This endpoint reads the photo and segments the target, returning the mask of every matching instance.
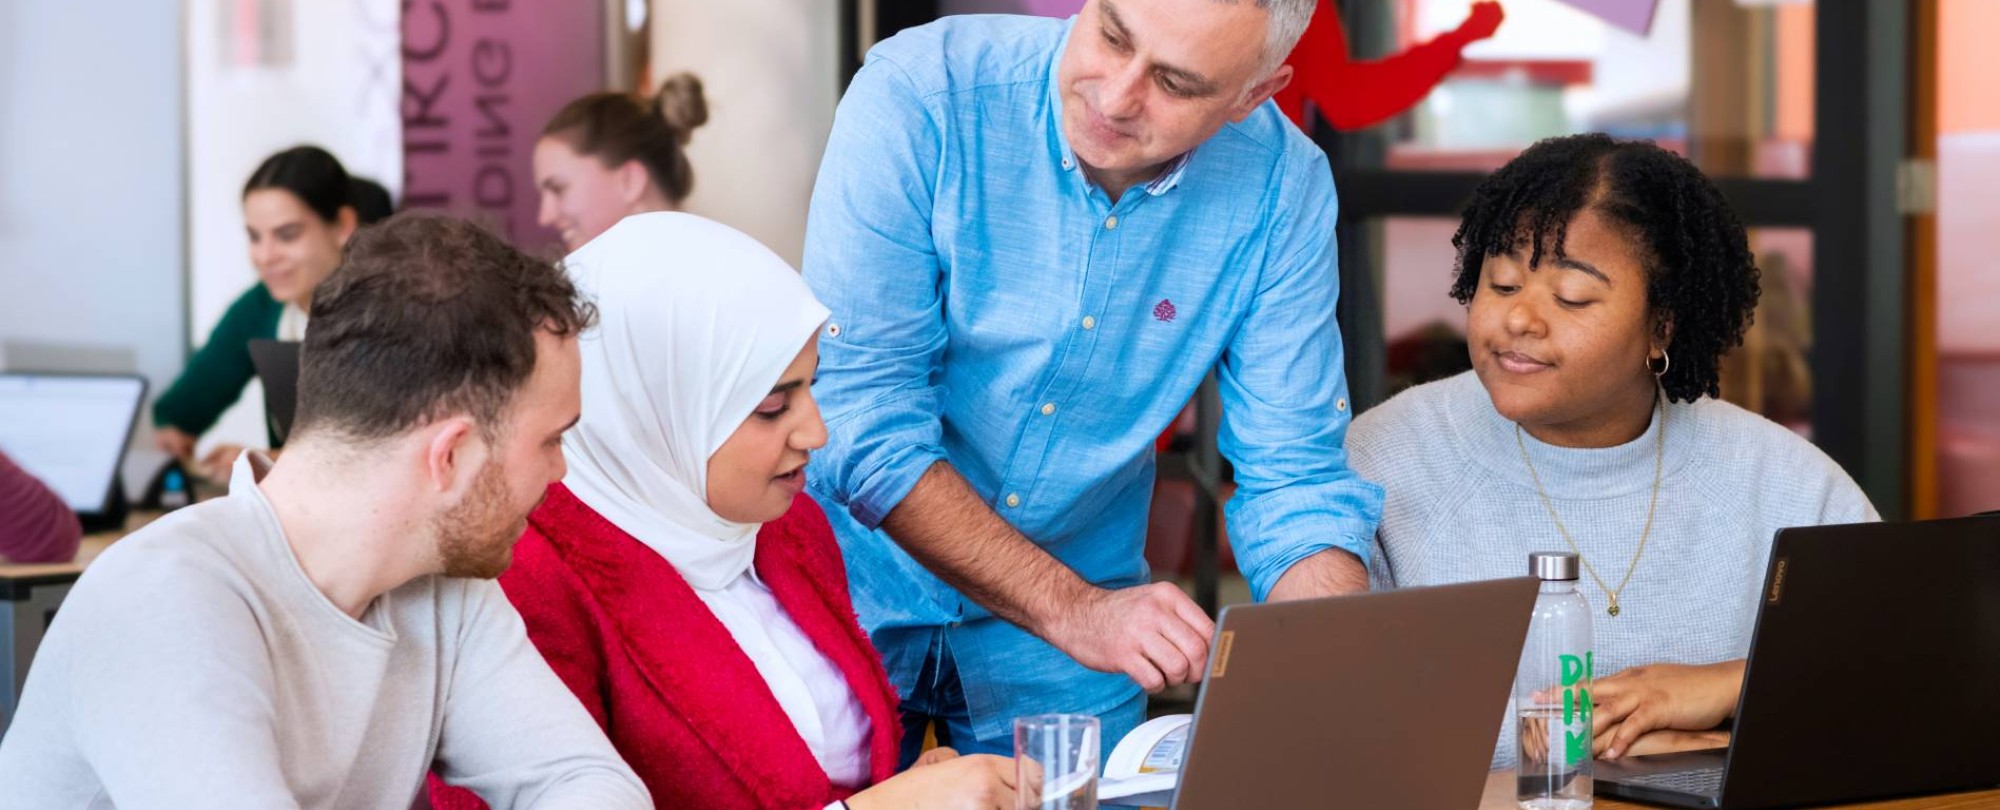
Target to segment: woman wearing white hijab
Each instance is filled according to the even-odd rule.
[[[817,331],[828,315],[789,266],[754,240],[720,224],[681,213],[630,216],[569,256],[565,268],[599,307],[599,326],[581,339],[583,410],[562,442],[569,473],[535,512],[501,584],[528,624],[530,639],[601,724],[661,807],[812,809],[823,808],[1011,808],[1012,762],[1003,758],[942,756],[891,779],[897,759],[897,697],[854,615],[839,551],[819,506],[801,493],[808,454],[826,442],[825,428],[808,387],[817,364]],[[435,807],[472,806],[471,794],[433,787]]]

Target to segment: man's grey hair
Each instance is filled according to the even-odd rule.
[[[1267,11],[1269,17],[1262,73],[1267,74],[1282,63],[1296,45],[1308,25],[1318,0],[1255,0],[1256,6]],[[1234,4],[1236,0],[1217,0]]]

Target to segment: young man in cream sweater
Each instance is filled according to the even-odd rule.
[[[370,229],[352,243],[342,266],[315,294],[314,327],[304,344],[293,440],[277,463],[253,453],[240,458],[229,496],[176,512],[108,549],[73,589],[34,663],[21,708],[0,749],[0,808],[211,807],[400,808],[412,806],[433,766],[448,781],[471,788],[495,807],[642,808],[652,804],[641,783],[526,638],[521,619],[491,579],[506,568],[527,514],[565,470],[559,438],[579,414],[578,336],[593,315],[561,272],[465,222],[406,216]]]

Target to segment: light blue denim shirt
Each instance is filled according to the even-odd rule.
[[[828,425],[830,442],[812,457],[808,481],[842,541],[856,607],[899,689],[908,694],[940,627],[955,656],[978,738],[1004,737],[1016,715],[1053,711],[1102,713],[1135,696],[1138,686],[1125,676],[1089,672],[1052,647],[962,596],[908,556],[877,526],[935,460],[948,460],[1004,519],[1093,584],[1117,589],[1149,581],[1143,548],[1155,470],[1153,442],[1214,368],[1224,408],[1220,442],[1239,487],[1225,511],[1237,560],[1260,600],[1293,562],[1328,548],[1346,549],[1367,561],[1381,507],[1381,491],[1348,469],[1342,442],[1349,421],[1336,302],[1335,194],[1325,154],[1267,103],[1113,203],[1087,180],[1063,137],[1055,69],[1073,20],[963,15],[904,32],[874,48],[841,101],[812,198],[803,273],[833,315],[821,334],[818,398]]]

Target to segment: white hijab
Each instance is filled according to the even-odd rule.
[[[690,214],[661,212],[629,216],[567,257],[564,268],[598,307],[599,323],[579,340],[582,362],[582,419],[562,440],[569,471],[563,482],[582,502],[665,558],[696,590],[723,590],[752,567],[758,524],[734,523],[715,514],[706,503],[706,468],[710,458],[763,400],[829,314],[787,263],[748,235]]]

